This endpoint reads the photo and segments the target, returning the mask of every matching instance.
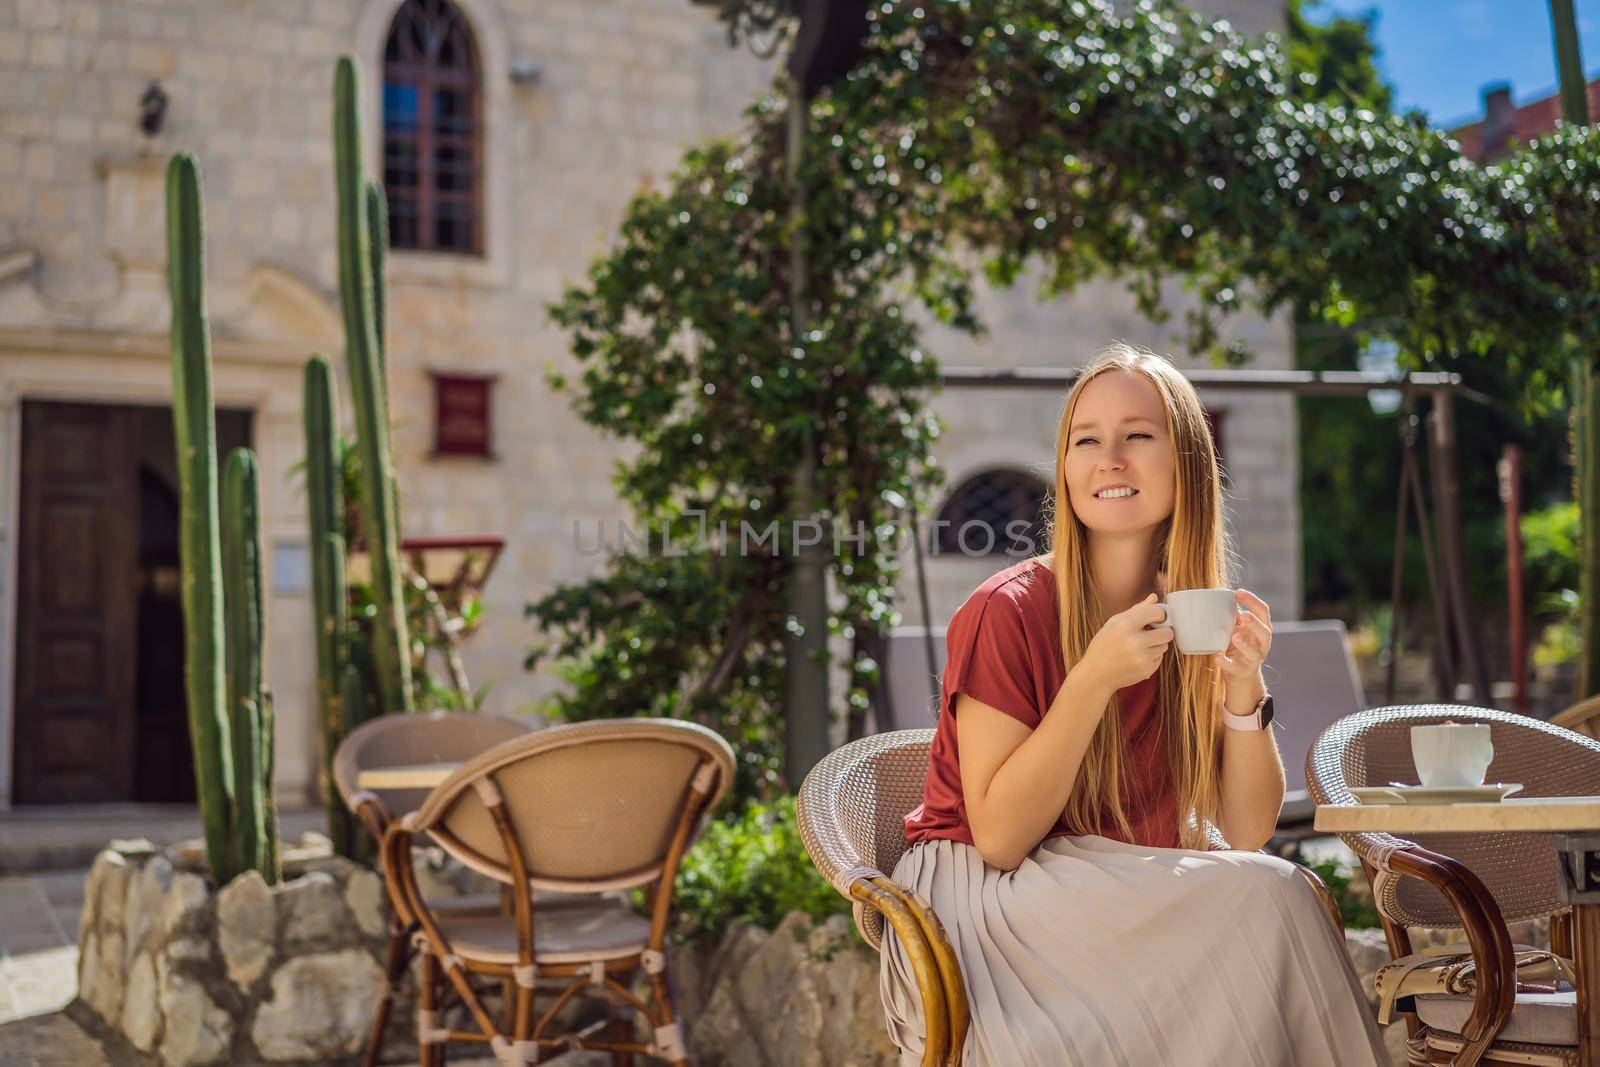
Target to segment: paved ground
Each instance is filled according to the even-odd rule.
[[[87,1067],[111,1067],[98,1043],[83,1033],[62,1011],[76,994],[77,930],[83,899],[84,869],[0,877],[0,1067],[65,1067],[69,1064]]]
[[[23,806],[0,812],[0,876],[51,870],[87,869],[106,842],[121,838],[145,838],[161,846],[202,836],[198,809],[193,805],[181,805],[120,803],[58,806]],[[297,840],[304,830],[323,830],[326,818],[320,807],[280,808],[280,829],[286,840]]]
[[[76,993],[76,939],[85,870],[0,877],[0,1025],[61,1010]],[[7,1045],[0,1036],[0,1051]]]

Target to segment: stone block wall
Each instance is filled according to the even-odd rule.
[[[195,856],[132,846],[102,851],[89,874],[80,931],[79,997],[75,1013],[114,1043],[166,1065],[262,1063],[327,1064],[362,1049],[383,982],[382,952],[387,940],[382,884],[374,872],[311,848],[286,856],[286,882],[271,888],[252,870],[215,893]]]

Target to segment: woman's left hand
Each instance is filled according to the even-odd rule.
[[[1235,592],[1235,599],[1240,606],[1228,647],[1224,652],[1215,654],[1216,661],[1223,674],[1225,685],[1230,689],[1256,684],[1272,642],[1270,609],[1266,602],[1248,590],[1241,588]]]

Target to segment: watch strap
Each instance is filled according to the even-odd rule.
[[[1271,700],[1270,694],[1264,694],[1256,704],[1250,713],[1243,715],[1236,715],[1224,710],[1224,725],[1229,729],[1245,732],[1258,732],[1266,728],[1268,721],[1264,716],[1264,710],[1268,707]]]

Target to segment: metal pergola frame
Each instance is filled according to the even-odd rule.
[[[1391,588],[1391,623],[1386,643],[1388,661],[1385,702],[1393,704],[1396,675],[1395,651],[1400,625],[1399,609],[1408,508],[1415,509],[1440,639],[1434,667],[1439,701],[1455,702],[1457,684],[1465,675],[1478,705],[1495,706],[1476,620],[1469,604],[1461,523],[1455,408],[1456,397],[1491,406],[1490,398],[1463,385],[1460,374],[1441,372],[1414,372],[1397,376],[1359,371],[1195,369],[1183,369],[1184,376],[1200,390],[1241,393],[1256,392],[1305,396],[1364,396],[1379,390],[1402,392],[1405,414],[1400,423],[1404,449],[1396,512],[1394,563]],[[942,371],[938,379],[943,388],[982,389],[1048,389],[1063,395],[1077,379],[1082,369],[1024,368],[1000,370],[956,366]],[[1431,522],[1421,486],[1420,430],[1427,426],[1427,466],[1436,527]],[[931,634],[931,619],[921,550],[915,554],[925,634]],[[926,639],[930,674],[938,677],[930,636]],[[1431,402],[1425,417],[1416,414],[1417,399],[1425,397]]]

